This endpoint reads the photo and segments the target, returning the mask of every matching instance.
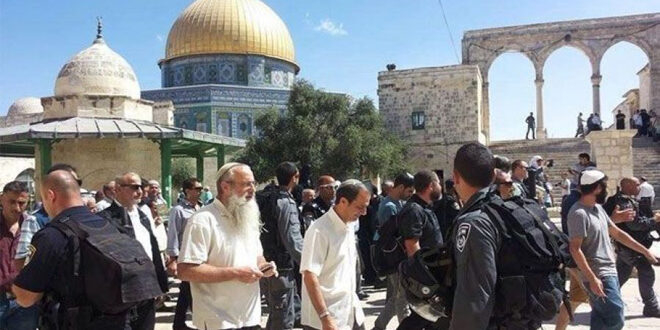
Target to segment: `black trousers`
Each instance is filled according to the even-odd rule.
[[[528,126],[528,128],[526,134],[526,138],[527,140],[530,132],[531,130],[532,135],[532,139],[535,139],[535,127],[531,126]]]
[[[141,302],[135,307],[130,311],[127,321],[130,326],[130,330],[153,330],[155,326],[155,304],[154,299],[150,299]]]
[[[630,278],[633,267],[638,269],[638,282],[640,295],[646,308],[658,309],[658,304],[653,287],[654,287],[655,273],[652,266],[648,260],[641,255],[626,248],[620,248],[617,255],[616,265],[620,287]]]
[[[182,281],[179,286],[179,293],[177,301],[173,323],[174,329],[181,328],[185,328],[185,324],[187,317],[187,313],[188,309],[192,306],[192,300],[190,284],[189,282]]]

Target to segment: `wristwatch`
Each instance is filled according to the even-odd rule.
[[[319,315],[319,319],[322,319],[326,317],[330,316],[330,312],[327,310],[325,311],[320,314]]]

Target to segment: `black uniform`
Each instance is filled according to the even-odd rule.
[[[313,221],[319,218],[329,210],[332,205],[327,204],[319,195],[309,204],[304,205],[301,214],[301,223],[303,235],[305,231]]]
[[[402,239],[418,239],[421,248],[435,248],[443,244],[443,236],[438,221],[431,205],[427,203],[415,193],[408,201],[399,214],[399,232]],[[447,318],[442,318],[435,323],[428,321],[418,314],[413,308],[410,315],[403,320],[397,329],[402,330],[439,329],[446,329]]]
[[[433,203],[433,210],[435,214],[439,224],[442,235],[447,235],[448,232],[451,225],[454,221],[459,212],[460,208],[457,202],[453,196],[446,194],[444,194],[442,198],[438,200]]]
[[[91,321],[88,326],[75,328],[70,326],[71,319],[65,310],[57,310],[55,304],[64,302],[64,299],[68,297],[69,288],[73,285],[73,253],[68,240],[63,233],[51,225],[48,225],[34,235],[31,246],[31,253],[24,268],[13,283],[19,287],[29,291],[44,293],[47,303],[42,304],[42,316],[52,316],[58,318],[50,320],[58,323],[61,329],[106,329],[110,330],[123,329],[130,329],[127,323],[128,313],[110,316],[94,312]],[[108,222],[102,218],[93,214],[84,206],[68,208],[63,211],[50,222],[55,223],[69,217],[69,221],[75,221],[90,227],[101,228]]]
[[[491,198],[499,198],[495,196],[489,197],[489,188],[485,188],[476,193],[464,206],[457,217],[453,233],[454,241],[454,255],[456,270],[456,282],[450,329],[460,330],[465,329],[484,329],[497,328],[492,315],[496,299],[497,266],[496,268],[497,253],[500,248],[502,241],[499,231],[493,222],[481,210],[481,206]]]
[[[633,268],[637,268],[639,281],[639,288],[640,294],[645,305],[645,312],[657,312],[658,308],[658,303],[653,289],[655,278],[655,273],[651,264],[644,256],[617,242],[617,257],[616,264],[619,282],[621,286],[629,279]],[[653,217],[648,217],[641,213],[638,202],[632,197],[618,192],[614,196],[610,197],[604,205],[604,209],[611,216],[616,206],[623,210],[632,208],[636,213],[634,221],[618,223],[617,226],[646,248],[652,247],[653,239],[650,232],[659,228]]]

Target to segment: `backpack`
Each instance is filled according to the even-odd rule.
[[[568,303],[568,296],[565,287],[565,268],[574,265],[570,255],[568,237],[552,223],[543,209],[535,201],[521,198],[504,201],[499,198],[491,198],[488,202],[484,203],[481,208],[500,231],[502,242],[496,257],[498,276],[496,288],[496,302],[493,316],[500,321],[501,326],[509,326],[508,322],[523,320],[530,322],[532,327],[537,327],[544,321],[550,320],[558,314],[561,303]]]
[[[263,248],[263,254],[266,260],[275,262],[277,266],[280,270],[293,268],[292,260],[288,253],[284,252],[285,248],[281,240],[277,223],[278,217],[276,213],[277,207],[277,202],[280,197],[283,197],[281,192],[277,186],[270,186],[256,193],[255,196],[260,212],[261,220],[263,224],[260,240]]]
[[[378,276],[383,277],[398,272],[400,263],[407,258],[407,254],[405,248],[403,240],[399,232],[399,215],[404,209],[393,215],[381,226],[377,229],[378,239],[374,241],[370,247],[371,251],[372,265]],[[406,203],[405,207],[410,203]]]
[[[72,248],[73,258],[73,282],[69,284],[69,291],[63,302],[63,307],[75,314],[79,311],[90,306],[95,310],[105,314],[119,314],[127,311],[139,302],[162,295],[153,263],[145,252],[141,244],[136,240],[120,232],[117,228],[107,221],[101,228],[91,227],[69,218],[64,218],[57,221],[51,221],[49,225],[54,227],[64,234]],[[69,315],[68,318],[75,318],[75,315]]]

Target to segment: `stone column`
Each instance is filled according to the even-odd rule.
[[[598,73],[594,73],[591,77],[593,92],[593,113],[596,114],[601,115],[600,102],[600,83],[602,79],[602,76]]]
[[[590,132],[585,139],[591,143],[591,154],[593,159],[598,164],[598,169],[604,172],[608,177],[608,190],[611,196],[615,193],[616,187],[621,179],[633,175],[633,158],[632,147],[633,137],[636,133],[636,130],[605,130]]]
[[[538,75],[535,81],[536,89],[536,137],[540,139],[546,139],[545,132],[544,124],[543,103],[543,97],[542,93],[544,81],[542,75]]]
[[[489,117],[490,119],[489,112],[489,83],[487,79],[484,79],[482,83],[482,123],[483,131],[486,137],[487,143],[489,143],[490,139],[490,122]]]

